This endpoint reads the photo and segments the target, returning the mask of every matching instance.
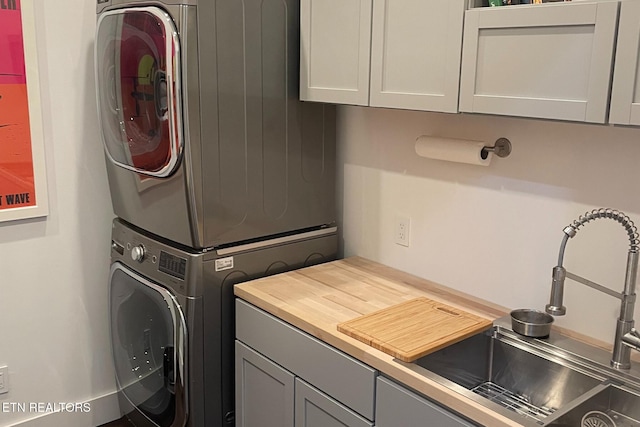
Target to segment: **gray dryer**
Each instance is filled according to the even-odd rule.
[[[95,50],[95,62],[98,108],[114,212],[120,218],[151,233],[193,248],[211,248],[321,228],[335,223],[335,105],[299,102],[299,0],[98,0],[98,19]]]

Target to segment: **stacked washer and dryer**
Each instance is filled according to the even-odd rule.
[[[335,111],[333,106],[298,102],[299,0],[97,0],[98,17],[95,52],[98,107],[115,219],[113,223],[109,285],[112,346],[121,410],[136,426],[234,426],[234,334],[233,287],[236,283],[334,259],[338,250],[335,222]]]

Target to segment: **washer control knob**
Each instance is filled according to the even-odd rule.
[[[144,260],[146,253],[145,249],[143,245],[136,245],[138,246],[134,246],[131,250],[131,257],[134,261],[141,262]]]

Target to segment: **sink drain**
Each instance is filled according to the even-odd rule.
[[[585,414],[582,419],[581,423],[581,427],[616,427],[615,422],[606,413],[599,411],[592,411]]]

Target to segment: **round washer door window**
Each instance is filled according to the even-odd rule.
[[[97,26],[95,57],[98,108],[104,146],[109,159],[117,165],[139,173],[156,177],[169,177],[178,166],[183,148],[181,116],[179,42],[176,28],[169,15],[158,7],[143,7],[110,11],[100,16]]]
[[[174,298],[166,289],[148,281],[119,263],[115,263],[111,268],[110,283],[110,308],[112,347],[118,387],[130,403],[158,426],[167,427],[174,425],[177,416],[183,416],[186,412],[186,326],[182,311]]]

